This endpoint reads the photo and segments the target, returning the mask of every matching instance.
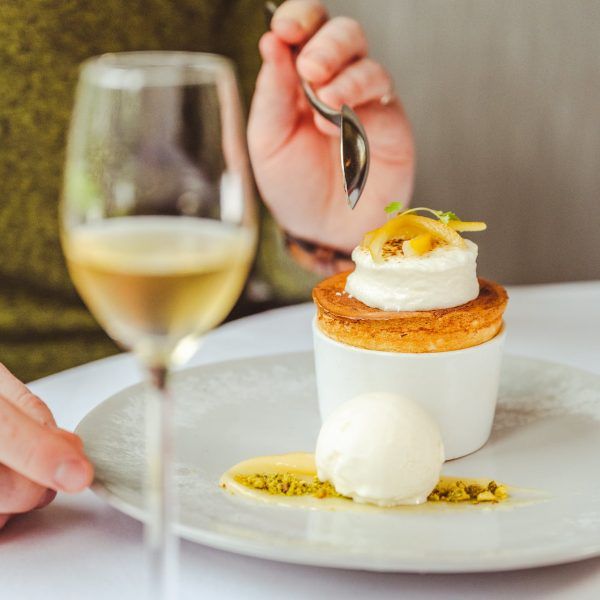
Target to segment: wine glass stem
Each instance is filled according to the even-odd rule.
[[[164,366],[154,366],[149,368],[152,385],[155,391],[147,400],[146,409],[146,442],[147,472],[146,493],[148,509],[148,518],[145,529],[149,593],[147,597],[157,600],[171,600],[176,597],[178,541],[172,530],[174,521],[175,487],[172,476],[173,462],[173,401],[167,385],[168,368]]]

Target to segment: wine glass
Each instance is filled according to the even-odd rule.
[[[109,54],[90,59],[82,65],[69,137],[61,212],[61,238],[70,275],[84,302],[108,334],[122,347],[132,350],[148,373],[156,392],[146,407],[147,504],[146,543],[149,552],[150,594],[160,599],[175,596],[177,541],[172,532],[174,493],[171,471],[173,458],[172,403],[167,384],[169,369],[185,362],[196,349],[199,337],[226,317],[242,290],[256,246],[256,216],[241,106],[234,69],[228,59],[213,54],[174,52],[136,52]]]

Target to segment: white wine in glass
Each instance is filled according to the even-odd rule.
[[[146,525],[151,595],[162,599],[175,597],[177,539],[172,535],[174,492],[171,470],[173,460],[172,402],[167,385],[169,369],[186,361],[196,348],[200,336],[223,320],[242,292],[254,253],[256,237],[256,217],[241,107],[234,70],[226,58],[207,54],[168,52],[142,52],[106,55],[87,61],[82,67],[69,138],[61,214],[61,238],[71,277],[81,296],[104,330],[123,347],[133,351],[147,370],[157,392],[146,408],[147,460],[146,494],[148,507]]]

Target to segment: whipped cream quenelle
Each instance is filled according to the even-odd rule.
[[[358,245],[351,254],[356,269],[348,276],[345,291],[368,306],[386,311],[412,311],[450,308],[464,304],[476,298],[480,292],[476,273],[477,245],[469,240],[464,240],[464,247],[442,245],[421,256],[407,256],[401,253],[388,256],[384,261],[376,262],[367,248]]]
[[[331,482],[339,493],[352,498],[358,502],[386,506],[423,504],[438,482],[444,459],[444,450],[441,435],[437,424],[429,414],[415,402],[398,394],[386,393],[365,393],[343,403],[330,414],[323,424],[318,438],[315,457],[319,480]]]

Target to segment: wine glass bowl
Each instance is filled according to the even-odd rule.
[[[201,334],[224,318],[240,294],[254,249],[255,217],[241,106],[231,62],[217,55],[151,52],[105,55],[83,64],[69,141],[62,208],[62,240],[71,276],[83,299],[110,336],[148,361],[186,358],[177,356],[177,342]]]

